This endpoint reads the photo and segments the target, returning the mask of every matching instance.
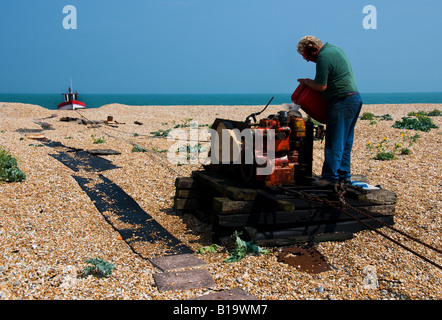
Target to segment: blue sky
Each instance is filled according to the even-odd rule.
[[[71,76],[75,89],[82,93],[291,93],[297,86],[297,78],[315,76],[315,64],[306,62],[296,51],[296,43],[305,35],[310,34],[343,48],[351,60],[360,92],[442,92],[442,1],[436,0],[345,0],[339,1],[255,0],[10,0],[0,0],[0,93],[57,93],[65,91]],[[367,15],[362,12],[365,5],[375,5],[377,16],[377,29],[364,29],[362,22]],[[67,15],[62,12],[65,5],[74,5],[77,11],[77,29],[64,29],[63,20]]]

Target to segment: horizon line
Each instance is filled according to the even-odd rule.
[[[290,95],[294,92],[287,92],[271,93],[267,92],[257,93],[113,93],[91,92],[84,92],[80,94],[114,95]],[[360,94],[405,94],[403,93],[414,94],[431,93],[442,94],[442,91],[396,91],[364,92],[359,91]],[[39,92],[0,92],[0,94],[37,94],[50,94],[50,95],[54,94],[58,95],[63,93],[43,92],[45,93]],[[75,91],[79,93],[81,92]]]

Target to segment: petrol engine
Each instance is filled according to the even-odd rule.
[[[216,131],[215,138],[212,134],[210,155],[211,163],[205,169],[230,173],[235,177],[250,184],[263,184],[267,186],[290,185],[304,185],[312,179],[312,163],[314,132],[319,130],[310,119],[304,119],[299,111],[280,111],[276,114],[272,114],[257,121],[255,116],[259,114],[251,114],[244,122],[225,119],[216,119],[212,125],[212,129]]]

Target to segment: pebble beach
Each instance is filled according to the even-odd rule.
[[[58,150],[31,137],[39,134],[49,141],[59,142],[67,148],[87,150],[101,148],[116,150],[121,154],[101,156],[112,162],[114,169],[100,172],[89,171],[82,173],[93,181],[100,174],[117,184],[162,226],[193,251],[212,244],[210,227],[190,215],[178,216],[172,211],[176,177],[191,176],[192,171],[202,169],[199,163],[169,164],[165,151],[175,142],[151,134],[193,121],[201,125],[211,125],[216,118],[244,121],[251,113],[261,111],[262,106],[131,106],[112,104],[93,109],[75,111],[49,110],[37,105],[0,102],[0,146],[8,150],[17,159],[19,168],[26,174],[26,181],[0,184],[0,300],[188,300],[220,290],[239,288],[259,299],[266,300],[440,300],[442,296],[442,271],[373,231],[361,231],[348,240],[315,243],[314,248],[322,254],[331,266],[331,270],[315,274],[308,273],[278,261],[279,247],[269,247],[270,253],[258,256],[250,255],[235,263],[224,263],[229,253],[221,247],[214,253],[198,254],[198,258],[205,260],[207,269],[216,283],[216,288],[159,292],[152,275],[160,272],[148,259],[164,255],[162,243],[145,243],[136,248],[129,246],[73,178],[74,172],[51,155]],[[392,128],[392,125],[410,112],[442,110],[441,104],[387,104],[383,105],[364,105],[361,113],[370,112],[378,116],[389,114],[392,120],[359,120],[356,126],[352,160],[352,173],[364,175],[374,184],[397,193],[397,198],[394,227],[437,248],[442,249],[442,116],[430,117],[438,127],[427,132]],[[397,143],[405,144],[404,137],[419,134],[419,139],[410,146],[411,153],[389,161],[375,160],[369,148],[387,139],[392,147]],[[116,266],[109,277],[81,276],[90,258],[100,258]],[[383,227],[381,231],[441,265],[442,256]],[[323,158],[324,142],[315,141],[313,171],[320,175]],[[283,105],[269,105],[262,117],[285,109]],[[367,286],[367,269],[376,275],[376,283]],[[134,145],[142,147],[149,152],[133,152]],[[77,118],[84,121],[59,121],[64,117]],[[112,117],[111,123],[103,122]]]

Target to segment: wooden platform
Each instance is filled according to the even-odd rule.
[[[251,187],[240,182],[211,171],[204,170],[193,172],[191,177],[182,177],[175,179],[176,193],[174,200],[174,209],[177,214],[190,213],[195,215],[199,219],[212,225],[214,231],[213,238],[214,242],[222,243],[236,230],[243,231],[249,240],[254,240],[259,245],[286,245],[300,242],[342,240],[351,238],[355,233],[369,228],[342,211],[320,203],[311,202],[280,188],[263,188]],[[359,188],[348,187],[345,194],[345,201],[352,207],[357,208],[350,213],[374,228],[383,227],[379,223],[368,218],[360,212],[368,213],[383,223],[389,225],[394,224],[394,217],[396,198],[396,193],[384,189],[366,190]],[[329,198],[334,196],[332,190],[314,188],[310,186],[297,186],[291,190],[306,192],[321,198]],[[352,177],[358,180],[368,182],[364,176]]]

